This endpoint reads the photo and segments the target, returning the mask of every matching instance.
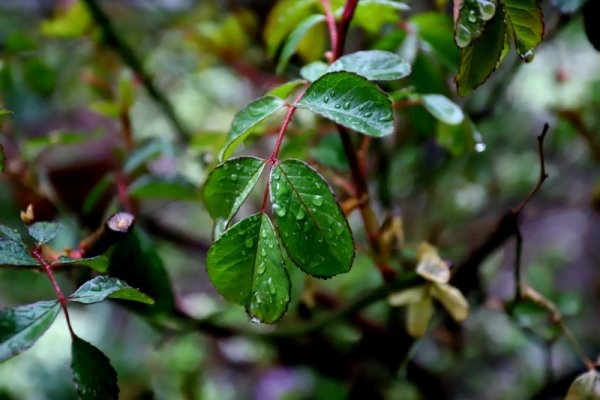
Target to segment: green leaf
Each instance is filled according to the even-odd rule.
[[[506,28],[504,22],[504,13],[500,6],[493,18],[489,21],[483,34],[479,39],[467,47],[461,49],[461,60],[458,74],[455,79],[459,95],[464,96],[468,95],[472,90],[486,81],[496,68],[503,51],[505,43]]]
[[[297,107],[308,109],[337,123],[370,136],[378,137],[390,135],[394,128],[393,124],[394,116],[390,99],[381,90],[364,78],[350,72],[333,72],[323,76],[313,83],[307,90],[303,98],[298,102]]]
[[[427,95],[422,95],[421,98],[424,106],[429,113],[439,120],[450,125],[455,125],[461,123],[464,119],[464,115],[461,108],[445,96],[437,94],[431,94]]]
[[[52,266],[71,265],[83,266],[88,267],[98,272],[104,273],[108,270],[109,260],[107,256],[102,255],[102,256],[87,258],[76,259],[64,256],[59,257],[58,259],[52,263]]]
[[[280,55],[276,70],[276,74],[281,74],[285,69],[289,61],[298,48],[302,40],[311,29],[320,23],[325,21],[325,16],[320,14],[314,15],[307,18],[294,29],[288,37]]]
[[[360,26],[368,32],[376,35],[386,23],[397,23],[400,19],[399,11],[406,11],[410,9],[408,5],[401,2],[390,0],[361,0],[358,3],[352,22],[353,25]],[[341,15],[343,7],[338,10],[337,15]]]
[[[431,296],[427,295],[420,301],[411,303],[408,305],[407,318],[407,332],[414,337],[419,337],[425,334],[434,310]]]
[[[360,51],[341,57],[329,67],[329,72],[343,71],[352,72],[374,81],[385,81],[398,80],[408,76],[411,72],[411,66],[396,54],[386,51],[374,50],[368,51]]]
[[[108,298],[128,300],[135,301],[147,304],[154,304],[154,300],[148,296],[133,288],[126,283],[116,278],[105,276],[100,276],[86,282],[74,293],[70,296],[70,300],[84,304],[91,304],[100,302]]]
[[[497,13],[497,0],[463,0],[459,12],[458,18],[455,25],[455,42],[459,48],[463,48],[477,41],[488,27],[488,23],[495,15],[502,14],[502,12]],[[501,15],[502,19],[505,16]]]
[[[113,246],[108,271],[109,275],[124,281],[151,297],[156,303],[152,306],[136,303],[128,303],[128,307],[133,308],[140,312],[154,315],[162,313],[171,313],[175,308],[175,299],[168,274],[154,244],[138,227],[133,232]]]
[[[123,172],[127,174],[131,174],[150,161],[155,159],[164,154],[173,154],[174,151],[172,143],[166,140],[158,139],[160,140],[153,140],[143,145],[136,148],[128,157],[123,167]]]
[[[267,46],[267,50],[269,57],[273,57],[282,42],[288,35],[298,24],[312,13],[317,0],[284,0],[276,3],[268,16],[264,32],[264,36]]]
[[[74,335],[72,343],[72,359],[71,368],[73,372],[73,378],[76,386],[79,399],[84,400],[118,400],[119,394],[119,390],[117,382],[117,374],[111,364],[109,359],[98,349],[89,343]]]
[[[237,146],[251,133],[251,129],[260,122],[280,109],[285,103],[280,98],[272,96],[266,96],[252,102],[236,114],[233,121],[230,129],[227,135],[226,142],[219,154],[219,160],[222,161],[230,156]]]
[[[270,196],[277,228],[283,243],[290,257],[302,270],[316,277],[327,278],[350,270],[355,253],[352,235],[346,219],[325,180],[315,171],[302,161],[296,160],[286,160],[273,166],[270,178]]]
[[[9,227],[0,224],[0,265],[15,266],[36,266],[40,263],[32,257],[26,245],[24,244],[20,235],[17,231]]]
[[[284,99],[288,97],[297,87],[303,85],[307,83],[306,81],[301,79],[297,79],[283,84],[274,88],[267,93],[266,96],[275,96]]]
[[[565,400],[596,400],[600,399],[600,374],[595,370],[590,370],[578,376],[571,385],[569,389]]]
[[[326,73],[328,72],[329,65],[321,61],[315,61],[305,66],[300,69],[300,76],[310,82],[313,82],[318,79]]]
[[[49,222],[36,222],[28,227],[28,231],[31,237],[36,241],[38,245],[43,245],[49,242],[56,237],[56,236],[62,228],[61,224],[57,223]]]
[[[198,199],[198,189],[193,183],[181,177],[170,177],[147,175],[140,177],[130,184],[128,188],[128,193],[132,198],[147,199],[182,200],[194,201]]]
[[[544,24],[542,12],[537,0],[504,0],[504,5],[507,19],[512,27],[512,31],[517,51],[519,55],[524,61],[529,62],[533,60],[533,50],[542,41],[544,30]]]
[[[207,269],[209,277],[217,289],[227,300],[243,306],[254,321],[258,322],[273,323],[280,319],[286,311],[290,298],[290,280],[285,266],[283,253],[277,236],[269,218],[263,212],[244,219],[229,229],[216,241],[210,249],[207,256]]]
[[[33,304],[0,310],[0,363],[30,348],[43,334],[51,325],[59,311],[60,307],[58,301],[41,301]]]
[[[210,215],[215,221],[216,236],[219,236],[241,205],[246,199],[258,180],[265,166],[265,161],[254,157],[241,157],[239,158],[231,159],[217,166],[209,175],[203,189],[202,193],[206,207]]]
[[[7,114],[12,114],[12,110],[11,112],[10,110],[0,107],[0,116],[9,115]]]

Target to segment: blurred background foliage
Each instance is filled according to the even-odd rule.
[[[364,310],[361,324],[351,319],[331,322],[322,331],[293,339],[262,339],[256,332],[271,332],[271,327],[247,327],[253,334],[227,336],[179,327],[178,313],[244,326],[250,325],[240,308],[226,303],[214,290],[205,273],[204,257],[211,240],[212,223],[198,195],[236,112],[248,102],[287,81],[298,78],[301,66],[322,58],[330,43],[323,24],[310,31],[282,75],[274,75],[279,47],[274,18],[295,1],[238,0],[224,1],[199,0],[99,1],[119,38],[134,50],[124,53],[82,1],[4,0],[0,4],[0,105],[13,112],[0,118],[6,164],[0,180],[0,218],[6,225],[19,226],[19,212],[32,203],[37,218],[59,220],[67,227],[53,243],[54,248],[74,247],[112,212],[127,207],[137,215],[136,233],[115,249],[113,273],[158,299],[159,309],[127,309],[111,303],[72,309],[74,328],[85,338],[96,343],[111,359],[118,372],[122,399],[314,399],[373,398],[406,399],[496,399],[563,398],[569,383],[585,368],[537,307],[522,305],[512,320],[500,305],[513,294],[512,270],[515,256],[512,241],[496,249],[480,266],[481,285],[467,294],[473,311],[460,328],[440,311],[427,335],[408,349],[394,327],[403,325],[403,311],[380,302]],[[425,240],[437,246],[443,257],[457,264],[493,231],[503,213],[522,199],[538,179],[539,163],[535,138],[547,120],[552,128],[546,142],[546,161],[550,178],[526,210],[521,225],[524,240],[523,263],[526,280],[557,304],[567,323],[592,359],[599,355],[600,249],[597,244],[600,233],[600,55],[586,39],[577,1],[542,2],[547,31],[532,63],[523,64],[511,53],[491,79],[467,98],[457,98],[452,80],[460,58],[453,41],[452,5],[443,0],[410,2],[410,11],[381,13],[376,9],[359,10],[347,43],[347,52],[375,48],[397,52],[414,66],[410,78],[386,85],[399,105],[395,135],[372,142],[368,168],[374,204],[381,219],[400,216],[407,245],[401,257],[411,257],[411,245]],[[0,365],[0,399],[74,399],[69,367],[69,339],[63,322],[58,320],[31,351]],[[292,269],[293,300],[281,326],[300,323],[349,302],[382,281],[366,252],[366,238],[358,217],[349,216],[360,252],[350,273],[323,282],[307,278]],[[347,168],[340,141],[329,124],[318,124],[315,117],[299,109],[282,149],[282,156],[310,160],[342,197]],[[34,272],[1,269],[0,274],[0,307],[7,307],[55,297],[45,276]],[[418,104],[410,105],[411,93],[442,93],[458,102],[468,118],[454,127],[438,120]],[[271,117],[245,142],[244,154],[269,155],[279,121]],[[66,292],[85,280],[87,273],[76,271],[58,277]],[[261,189],[240,212],[246,216],[261,205]]]

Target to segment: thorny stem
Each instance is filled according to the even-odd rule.
[[[74,337],[75,335],[71,324],[69,315],[68,310],[66,304],[68,301],[63,294],[55,278],[53,273],[52,268],[44,258],[41,253],[41,247],[37,247],[30,251],[32,255],[42,266],[50,280],[55,291],[59,302],[64,312],[68,328],[71,336]]]

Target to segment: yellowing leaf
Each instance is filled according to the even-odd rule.
[[[570,387],[565,400],[596,400],[600,399],[600,375],[596,370],[591,370],[581,375],[574,381]]]
[[[433,283],[431,290],[431,296],[439,301],[450,314],[455,321],[459,322],[464,320],[468,317],[469,307],[468,302],[461,292],[456,288],[450,285],[443,283]]]
[[[433,313],[433,305],[432,298],[427,295],[424,299],[418,302],[412,303],[408,306],[407,325],[407,332],[414,337],[421,337],[426,331]]]
[[[419,248],[419,263],[417,266],[416,272],[427,280],[440,283],[448,283],[450,276],[450,270],[446,262],[441,259],[437,253],[437,250],[432,246],[426,243],[422,243]]]
[[[388,301],[390,305],[395,306],[401,306],[417,302],[422,301],[426,295],[427,286],[423,285],[421,286],[415,287],[403,290],[392,294],[388,297]]]

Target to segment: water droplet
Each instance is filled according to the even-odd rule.
[[[249,239],[246,239],[244,243],[246,248],[252,248],[254,243],[253,239],[251,238],[247,238]]]
[[[525,62],[528,63],[532,62],[535,56],[535,53],[533,49],[529,49],[529,50],[522,54],[520,54],[521,59]]]
[[[262,238],[266,238],[268,233],[267,232],[264,228],[261,232],[261,236]]]
[[[379,122],[388,122],[393,121],[393,114],[391,113],[383,113],[382,115],[381,113],[378,119]]]
[[[476,152],[480,153],[486,150],[486,146],[485,144],[480,142],[481,143],[476,143],[474,148]]]
[[[278,204],[273,204],[273,209],[276,214],[280,217],[284,217],[286,213],[286,209]]]
[[[373,114],[372,112],[368,111],[366,112],[362,115],[366,118],[370,118]]]
[[[339,109],[341,108],[341,104],[337,103],[334,105],[334,108]]]
[[[349,110],[351,106],[351,103],[349,102],[345,102],[343,106],[343,107],[345,110]]]
[[[302,220],[305,216],[305,212],[303,208],[300,208],[297,213],[296,216],[296,220]]]
[[[360,112],[364,111],[365,106],[363,105],[365,104],[361,104],[358,109]]]
[[[467,19],[470,23],[474,23],[477,22],[477,17],[474,10],[470,10],[469,15],[468,13]]]
[[[313,197],[312,203],[316,206],[321,206],[323,203],[323,197],[319,195],[317,195]]]
[[[339,235],[343,232],[344,228],[343,224],[342,223],[338,221],[335,225],[334,228],[336,234]]]
[[[250,321],[251,322],[256,324],[260,324],[262,322],[255,316],[251,316]]]
[[[274,247],[274,243],[270,241],[268,243],[268,247],[271,249],[275,248]]]
[[[229,167],[228,163],[224,163],[223,165],[223,169],[226,170],[230,169],[229,168]]]
[[[275,295],[277,291],[277,290],[271,278],[269,278],[267,282],[268,289],[270,294],[273,295]]]
[[[265,272],[266,268],[266,264],[263,262],[261,262],[257,268],[257,274],[261,275],[262,274]]]
[[[331,99],[327,96],[325,96],[324,95],[323,100],[324,103],[328,103],[330,100]]]
[[[230,178],[232,181],[237,181],[238,177],[236,174],[232,174],[231,173]]]
[[[93,291],[98,292],[102,290],[102,287],[99,285],[94,283],[90,285],[90,290]]]
[[[266,257],[267,253],[266,249],[263,247],[261,250],[261,255],[264,257]]]
[[[330,91],[330,96],[333,98],[337,97],[336,96],[336,92],[333,90]]]
[[[471,31],[465,26],[461,24],[459,24],[457,28],[456,37],[456,42],[458,46],[458,47],[463,48],[467,46],[468,46],[472,39]]]
[[[242,169],[242,165],[240,164],[236,164],[236,170],[240,171]]]
[[[284,184],[282,184],[278,186],[278,194],[280,195],[284,195],[290,192],[289,191],[288,185]]]
[[[496,11],[496,6],[493,1],[485,0],[478,0],[477,3],[479,8],[480,16],[482,20],[487,21],[491,19],[494,15]]]

